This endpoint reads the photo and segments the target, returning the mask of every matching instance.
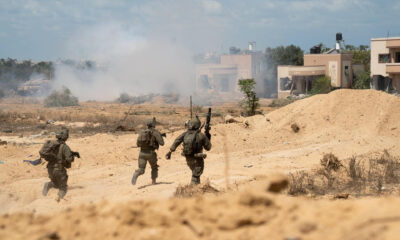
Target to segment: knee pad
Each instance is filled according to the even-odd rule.
[[[200,177],[201,173],[202,175],[203,169],[202,167],[195,167],[193,171],[193,176],[198,177]]]
[[[144,174],[145,173],[145,169],[144,168],[140,168],[136,170],[137,174],[140,175]]]

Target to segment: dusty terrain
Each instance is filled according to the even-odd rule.
[[[385,149],[394,156],[400,156],[400,98],[372,90],[338,90],[326,95],[318,95],[298,101],[269,113],[248,118],[248,126],[241,123],[223,124],[221,119],[212,123],[212,149],[208,154],[205,171],[201,180],[208,179],[213,187],[224,193],[215,196],[207,195],[189,199],[179,199],[171,198],[179,185],[187,184],[190,180],[190,173],[179,150],[173,154],[172,160],[167,161],[163,157],[174,139],[183,131],[162,125],[164,131],[168,131],[166,146],[159,150],[159,184],[151,186],[150,169],[139,178],[136,186],[130,185],[131,176],[137,165],[138,150],[135,145],[137,135],[133,132],[121,134],[109,133],[87,134],[73,134],[68,142],[72,149],[81,153],[82,158],[76,160],[69,172],[69,191],[65,199],[60,202],[55,201],[56,191],[51,191],[47,197],[41,196],[41,189],[47,178],[45,165],[33,166],[22,162],[23,159],[36,159],[41,142],[55,136],[47,135],[31,139],[3,133],[0,139],[24,144],[9,144],[0,148],[0,184],[0,239],[70,239],[74,238],[89,239],[111,238],[120,239],[267,239],[393,239],[400,234],[399,200],[397,195],[361,198],[351,197],[347,200],[314,199],[271,194],[260,188],[263,183],[257,176],[280,172],[285,173],[310,169],[318,165],[323,154],[333,152],[340,160],[356,156],[381,153]],[[226,190],[226,159],[230,159],[228,173],[231,190]],[[300,127],[296,134],[290,126],[295,123]]]

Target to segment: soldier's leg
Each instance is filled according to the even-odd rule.
[[[186,157],[186,160],[187,164],[191,170],[192,171],[191,184],[197,184],[199,183],[199,179],[196,176],[195,171],[196,163],[196,159],[193,157]]]
[[[58,198],[61,199],[66,195],[67,191],[67,185],[68,177],[67,173],[65,169],[61,169],[54,172],[54,173],[59,190],[58,194]]]
[[[52,168],[48,168],[48,172],[50,180],[50,182],[46,182],[43,187],[42,194],[43,196],[47,196],[48,192],[51,188],[55,187],[54,181],[55,179],[53,172],[55,170]]]
[[[152,184],[156,184],[156,180],[158,176],[158,168],[159,166],[157,164],[157,155],[154,151],[154,153],[151,158],[150,160],[149,158],[149,162],[151,166],[151,172]]]
[[[195,158],[195,162],[193,171],[192,172],[192,183],[196,184],[200,184],[200,176],[202,175],[204,168],[204,159],[202,158]]]
[[[146,172],[145,171],[147,160],[144,158],[146,158],[145,153],[140,152],[139,155],[138,164],[138,168],[134,173],[131,181],[132,185],[135,185],[138,177],[141,175],[142,175]]]

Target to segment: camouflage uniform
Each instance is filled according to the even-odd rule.
[[[59,189],[58,195],[60,199],[66,195],[67,191],[67,183],[68,177],[66,169],[70,167],[72,162],[74,161],[74,157],[72,152],[68,145],[64,142],[68,139],[69,134],[67,129],[63,129],[56,135],[59,146],[58,155],[54,156],[54,160],[48,162],[47,166],[49,177],[51,181],[46,183],[45,184],[43,190],[43,195],[46,196],[50,188],[55,188]]]
[[[200,177],[202,174],[204,169],[204,165],[203,148],[208,151],[211,149],[211,144],[210,140],[206,137],[204,133],[200,132],[199,129],[201,124],[198,119],[193,119],[188,124],[189,130],[178,136],[172,145],[170,149],[170,153],[175,151],[178,146],[183,142],[186,134],[193,132],[197,132],[197,144],[199,147],[195,153],[188,155],[181,154],[185,156],[187,164],[191,170],[192,174],[191,183],[194,184],[200,184]]]
[[[155,152],[159,147],[164,145],[164,140],[159,131],[155,129],[155,120],[147,120],[147,126],[151,131],[154,140],[153,144],[149,145],[141,145],[138,138],[137,142],[137,146],[140,147],[140,151],[138,161],[138,169],[134,173],[131,182],[134,186],[135,185],[138,177],[144,174],[147,162],[149,162],[151,169],[151,173],[152,183],[155,184],[158,176],[158,172],[157,157],[157,153]]]

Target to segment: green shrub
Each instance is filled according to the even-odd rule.
[[[45,99],[44,103],[45,107],[61,107],[74,106],[78,106],[78,98],[72,95],[71,91],[68,88],[64,87],[59,91],[55,90]]]
[[[370,80],[371,82],[370,73],[368,72],[362,72],[354,79],[353,84],[353,89],[369,89],[370,87]]]
[[[311,91],[311,94],[320,94],[329,93],[331,90],[331,78],[327,76],[325,76],[317,78],[313,84]]]
[[[242,79],[238,81],[239,88],[240,86],[240,91],[245,95],[245,99],[241,102],[241,106],[243,107],[249,117],[255,115],[256,111],[256,110],[259,106],[259,98],[256,96],[255,89],[256,82],[252,79]]]

